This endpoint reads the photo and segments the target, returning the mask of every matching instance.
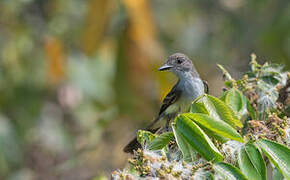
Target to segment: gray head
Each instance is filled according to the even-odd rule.
[[[198,75],[191,60],[185,55],[181,53],[175,53],[167,58],[166,62],[157,70],[162,71],[170,71],[174,73],[175,74],[180,77],[181,76],[186,73],[191,72],[193,75],[198,76]]]

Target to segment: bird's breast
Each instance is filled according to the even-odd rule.
[[[189,80],[184,82],[183,88],[183,92],[182,94],[183,98],[191,102],[195,100],[197,97],[201,96],[204,92],[204,86],[202,80],[199,78],[195,78],[191,80]]]

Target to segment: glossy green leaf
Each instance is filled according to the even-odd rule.
[[[142,145],[140,146],[144,147],[146,143],[149,143],[154,139],[155,135],[148,131],[143,130],[139,130],[137,133],[137,141]]]
[[[261,79],[266,83],[272,86],[276,86],[279,82],[279,81],[276,77],[272,76],[264,76],[259,79]]]
[[[238,156],[238,160],[239,166],[244,175],[249,179],[260,180],[266,180],[266,166],[262,156],[259,151],[253,144],[249,143],[247,144],[246,144],[239,149]]]
[[[205,159],[209,161],[220,161],[224,158],[223,157],[218,150],[214,145],[210,139],[202,130],[199,126],[187,117],[184,115],[179,115],[176,120],[176,130],[183,136],[187,143],[201,155]]]
[[[190,111],[193,113],[199,113],[208,114],[208,110],[207,112],[205,105],[203,103],[199,102],[196,102],[192,104],[191,107]]]
[[[283,180],[284,178],[282,174],[281,174],[277,168],[274,168],[272,172],[272,180]]]
[[[243,175],[239,169],[229,164],[222,162],[218,162],[220,163],[215,163],[213,166],[213,168],[217,174],[218,173],[223,179],[228,180],[247,180],[247,178]]]
[[[220,135],[229,139],[235,140],[241,142],[243,142],[243,140],[239,133],[232,127],[230,125],[223,121],[222,120],[213,118],[208,115],[199,113],[185,113],[183,115],[194,121],[198,124],[200,124],[205,127],[214,132]]]
[[[252,120],[255,120],[256,118],[256,112],[252,106],[249,100],[247,98],[247,109]]]
[[[226,94],[227,96],[228,91],[223,91],[221,95],[220,94],[219,99],[225,102]]]
[[[233,89],[228,90],[228,92],[225,98],[225,102],[236,112],[239,112],[242,108],[242,99],[240,94],[236,89],[232,88]]]
[[[191,147],[186,141],[182,135],[177,131],[175,126],[173,125],[172,124],[172,128],[175,138],[177,144],[182,153],[183,157],[183,160],[187,162],[191,162],[195,160],[196,160],[197,152],[192,148]]]
[[[224,121],[230,125],[235,128],[236,126],[241,127],[242,127],[242,123],[236,118],[233,112],[230,107],[227,106],[224,102],[217,98],[209,95],[206,95],[202,100],[210,116],[216,119],[220,119]]]
[[[205,127],[200,124],[198,124],[199,126],[207,135],[209,137],[212,139],[214,139],[222,143],[224,143],[228,141],[229,139],[222,136],[212,131]]]
[[[174,136],[172,132],[167,132],[163,133],[157,136],[149,143],[147,148],[150,150],[157,150],[161,149],[169,143],[173,137]]]
[[[260,139],[256,141],[256,144],[261,148],[264,153],[275,167],[281,172],[286,179],[290,179],[290,149],[287,147],[283,145],[269,140],[264,139]]]
[[[225,97],[225,103],[232,109],[239,119],[245,119],[247,115],[247,98],[238,90],[234,88],[233,88],[229,90]]]

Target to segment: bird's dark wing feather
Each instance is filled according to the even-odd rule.
[[[177,88],[177,84],[180,82],[177,82],[177,83],[166,96],[163,101],[159,112],[159,116],[162,115],[162,114],[167,108],[178,100],[181,94],[181,90],[178,90]]]

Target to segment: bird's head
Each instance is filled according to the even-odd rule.
[[[181,53],[175,53],[167,58],[166,62],[157,70],[162,71],[170,71],[179,76],[184,73],[189,72],[190,72],[195,69],[194,68],[192,61],[185,55]]]

